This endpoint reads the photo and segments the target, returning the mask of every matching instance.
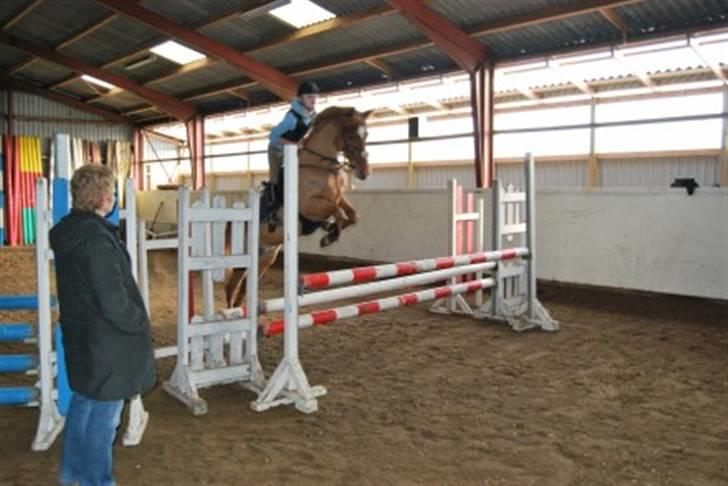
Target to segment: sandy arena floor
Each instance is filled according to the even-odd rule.
[[[144,398],[152,417],[142,445],[135,448],[115,447],[116,473],[119,484],[420,484],[599,485],[606,484],[675,485],[728,485],[728,306],[685,298],[629,295],[543,286],[540,298],[562,326],[559,333],[532,332],[517,334],[497,324],[429,314],[426,306],[396,310],[301,333],[301,359],[310,381],[327,387],[330,393],[319,400],[320,412],[307,416],[286,407],[259,414],[248,408],[253,395],[233,385],[205,390],[209,414],[196,418],[158,387]],[[0,410],[0,484],[54,484],[59,470],[60,441],[47,452],[30,452],[37,419],[36,409],[4,408]],[[175,257],[168,253],[152,260],[154,339],[161,345],[175,342],[176,290]],[[0,294],[31,293],[36,289],[32,251],[3,248],[0,252]],[[280,357],[282,338],[276,336],[260,344],[264,369],[270,373]],[[265,277],[262,286],[264,296],[280,295],[282,273],[277,269]],[[0,313],[1,322],[34,319],[34,313]],[[175,360],[158,361],[159,382],[169,377]],[[0,344],[0,353],[22,352],[24,347]],[[17,377],[0,376],[0,385],[18,383]]]

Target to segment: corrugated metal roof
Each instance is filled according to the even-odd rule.
[[[4,71],[14,65],[22,61],[28,57],[29,55],[20,50],[4,44],[0,44],[0,68]]]
[[[240,71],[224,62],[203,69],[197,70],[169,79],[158,82],[153,82],[148,85],[152,88],[177,95],[186,93],[201,86],[209,86],[228,82],[241,77]]]
[[[16,75],[40,82],[46,85],[54,83],[64,79],[72,75],[73,71],[65,67],[41,59],[37,59],[33,62],[26,65],[15,73]]]
[[[80,78],[77,78],[62,85],[58,88],[70,95],[79,98],[86,98],[97,95],[99,91],[90,83]]]
[[[145,0],[143,7],[184,25],[193,25],[201,19],[211,17],[224,12],[243,3],[238,0],[174,0],[172,9],[170,0]]]
[[[126,62],[113,65],[107,69],[114,73],[128,78],[140,83],[143,83],[159,77],[175,70],[179,65],[160,56],[157,56],[149,52],[146,52]],[[135,62],[150,57],[153,59],[149,64],[145,64],[140,67],[136,67],[132,69],[125,67]]]
[[[0,23],[5,24],[9,20],[16,16],[18,13],[24,9],[27,3],[27,0],[2,0],[2,9],[0,9]]]
[[[343,90],[365,84],[369,85],[385,81],[389,78],[384,78],[382,72],[364,63],[360,63],[318,72],[300,78],[303,80],[316,82],[324,92],[337,91]]]
[[[267,14],[257,15],[258,16],[244,18],[234,17],[227,21],[215,23],[199,30],[200,33],[225,44],[240,50],[245,51],[268,40],[277,38],[295,30],[295,29],[281,21]]]
[[[156,39],[161,42],[167,39],[163,36],[140,23],[121,17],[117,17],[102,28],[88,35],[81,41],[74,43],[63,49],[63,53],[96,65],[101,65],[134,51],[141,46]]]
[[[90,0],[55,0],[43,2],[31,12],[8,30],[8,33],[44,46],[51,47],[58,44],[75,33],[95,24],[101,17],[107,14],[109,10]]]
[[[315,3],[340,17],[343,16],[359,13],[385,4],[384,0],[368,0],[364,1],[358,0],[311,0]]]
[[[539,10],[560,3],[573,3],[573,0],[562,0],[558,1],[550,0],[520,0],[516,1],[510,0],[491,0],[487,1],[461,0],[436,0],[428,4],[432,9],[444,16],[449,20],[464,29],[487,22],[508,18]]]
[[[450,71],[457,67],[453,61],[437,47],[432,46],[425,48],[415,50],[392,56],[388,56],[384,59],[388,65],[392,66],[394,79],[401,79],[430,74],[434,72]]]
[[[494,59],[509,59],[567,49],[576,49],[588,45],[620,40],[620,34],[599,14],[594,13],[547,23],[529,26],[528,28],[505,31],[476,37],[491,49]]]
[[[201,112],[206,113],[214,113],[218,112],[242,109],[246,108],[248,105],[242,98],[232,97],[228,94],[221,94],[219,95],[207,97],[196,103],[196,105]]]
[[[716,24],[728,20],[728,2],[721,0],[647,0],[642,2],[638,2],[617,8],[617,11],[628,24],[631,36],[635,36],[703,25]]]
[[[415,41],[424,39],[424,35],[402,16],[398,14],[374,18],[346,28],[342,30],[337,30],[306,38],[291,44],[271,48],[255,52],[253,56],[262,61],[276,66],[285,70],[294,70],[321,60],[346,59],[367,53],[380,51],[388,46],[407,44]]]
[[[99,100],[99,103],[112,108],[113,110],[120,111],[145,103],[145,100],[135,94],[125,91],[113,96],[104,97]]]

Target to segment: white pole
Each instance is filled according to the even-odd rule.
[[[530,255],[527,261],[528,279],[527,285],[528,313],[528,319],[535,319],[536,279],[536,260],[534,248],[535,248],[535,191],[534,168],[534,159],[532,153],[526,153],[524,162],[525,176],[525,185],[527,202],[526,205],[526,245],[529,250]]]
[[[492,234],[493,242],[492,244],[494,251],[501,251],[503,242],[502,227],[505,216],[504,205],[501,200],[502,190],[502,185],[500,179],[495,179],[492,189],[492,217],[493,221]],[[492,299],[491,312],[493,316],[499,315],[500,297],[504,290],[501,286],[503,281],[500,277],[500,271],[501,265],[499,265],[495,273],[495,285],[491,292]]]
[[[125,207],[126,217],[125,221],[126,245],[130,258],[133,276],[136,281],[138,278],[138,252],[137,237],[138,239],[137,226],[136,195],[134,183],[133,179],[127,179],[125,186]]]
[[[178,335],[177,339],[178,355],[177,369],[186,369],[189,364],[189,344],[186,334],[186,330],[189,325],[188,310],[189,300],[191,297],[188,292],[189,286],[189,280],[188,259],[186,253],[190,251],[189,218],[188,210],[190,203],[190,193],[188,187],[182,187],[178,193],[178,239],[179,243],[178,254]]]
[[[293,145],[286,145],[284,149],[284,191],[290,196],[284,199],[284,297],[286,304],[284,310],[285,331],[284,336],[285,358],[290,361],[298,361],[298,226],[298,174],[297,147]]]
[[[138,244],[137,253],[137,282],[148,314],[151,319],[151,311],[149,297],[149,285],[147,243],[145,224],[145,220],[139,220],[137,223],[137,240]]]
[[[48,232],[50,228],[50,213],[48,205],[48,187],[46,178],[40,178],[36,184],[36,243],[37,309],[38,321],[37,340],[39,357],[40,399],[40,418],[35,438],[31,446],[33,451],[47,450],[63,428],[64,418],[59,414],[54,395],[54,376],[51,314],[50,295],[50,278],[49,261],[51,257],[51,251],[49,247]]]

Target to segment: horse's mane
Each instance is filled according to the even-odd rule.
[[[306,137],[310,137],[330,122],[345,117],[351,117],[356,111],[353,107],[331,106],[318,113],[315,117],[310,131]]]

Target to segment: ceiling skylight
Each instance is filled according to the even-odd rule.
[[[111,89],[113,89],[117,86],[114,86],[114,85],[104,81],[96,78],[89,75],[82,75],[81,78],[86,81],[92,83],[110,90]]]
[[[204,54],[184,46],[174,41],[170,40],[151,48],[150,51],[169,60],[178,64],[183,65],[206,58]]]
[[[313,24],[334,18],[337,16],[329,11],[308,0],[291,0],[291,2],[281,7],[272,10],[268,13],[297,28],[301,28]]]

